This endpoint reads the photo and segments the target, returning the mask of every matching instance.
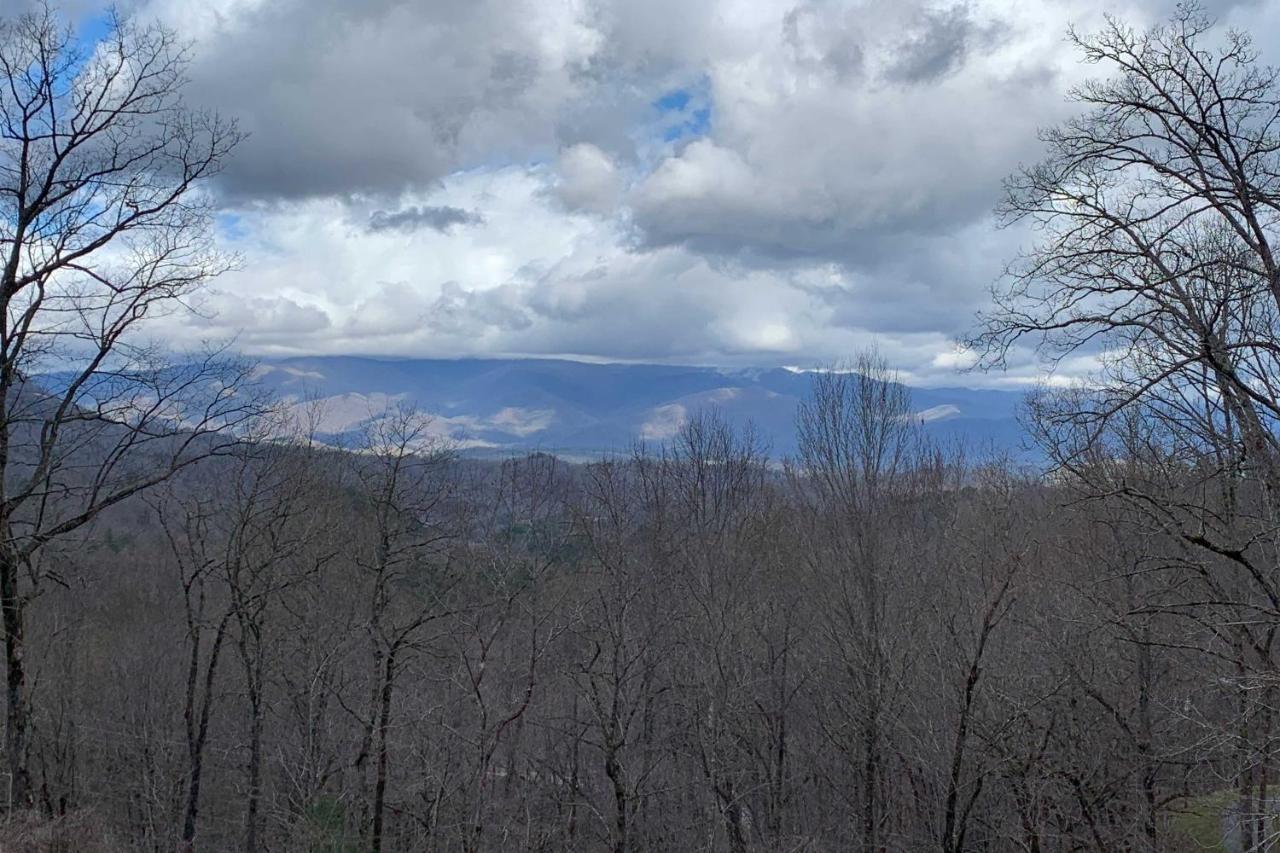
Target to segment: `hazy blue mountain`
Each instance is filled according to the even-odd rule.
[[[508,359],[398,360],[334,356],[268,360],[261,367],[261,380],[290,401],[319,401],[323,415],[320,431],[336,440],[353,435],[390,405],[408,403],[435,416],[434,428],[474,452],[502,453],[536,449],[581,457],[628,448],[636,438],[657,442],[670,437],[689,414],[702,409],[716,408],[733,424],[753,423],[778,457],[794,453],[794,409],[809,391],[810,376],[788,369],[731,369],[654,365],[592,364],[561,360]],[[929,433],[1024,455],[1024,436],[1015,416],[1022,397],[1016,392],[957,388],[912,389],[913,406]]]

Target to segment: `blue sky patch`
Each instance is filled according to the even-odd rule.
[[[216,225],[218,233],[224,238],[230,241],[242,240],[250,236],[250,230],[239,214],[224,212],[218,214],[216,218]]]
[[[709,132],[713,109],[707,85],[705,81],[696,86],[676,89],[664,94],[653,102],[653,106],[659,114],[660,137],[667,142],[675,142],[684,139],[705,136]]]
[[[654,106],[661,112],[680,112],[686,109],[691,99],[691,94],[686,90],[680,88],[662,96],[654,102]]]
[[[59,84],[69,84],[83,69],[92,58],[97,45],[105,39],[113,30],[115,25],[112,13],[108,10],[81,17],[73,25],[73,46],[79,54],[78,59],[67,67],[65,73],[59,76]]]
[[[111,12],[104,11],[93,15],[87,16],[80,21],[76,29],[76,38],[86,49],[90,50],[101,41],[113,30],[113,20]]]

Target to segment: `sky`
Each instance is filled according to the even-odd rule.
[[[921,384],[1021,384],[1041,375],[1032,353],[1016,353],[1006,374],[956,376],[970,358],[956,349],[1007,262],[1034,238],[1026,230],[997,228],[992,213],[1004,176],[1041,156],[1036,130],[1070,116],[1069,88],[1101,69],[1082,64],[1064,39],[1068,25],[1094,30],[1106,11],[1144,27],[1172,11],[1166,0],[302,0],[124,0],[125,13],[161,20],[195,42],[188,100],[235,118],[249,135],[217,182],[219,240],[243,262],[212,285],[196,313],[169,318],[164,333],[178,339],[229,337],[253,355],[344,354],[429,357],[528,356],[735,366],[823,366],[873,345],[910,381]],[[1280,28],[1280,1],[1204,3],[1219,21],[1253,31],[1266,60]],[[90,38],[103,3],[69,0],[63,6]]]

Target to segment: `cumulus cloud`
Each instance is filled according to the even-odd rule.
[[[877,259],[897,236],[944,233],[985,216],[997,198],[1001,179],[1017,162],[1033,159],[1038,149],[1036,128],[1063,115],[1063,82],[1054,63],[1061,51],[1043,50],[1043,22],[1019,21],[1011,12],[960,5],[940,11],[919,2],[801,5],[778,27],[763,30],[752,46],[754,61],[744,62],[731,55],[712,60],[708,71],[715,107],[715,134],[672,152],[638,185],[633,198],[636,220],[651,243],[683,243],[699,251],[785,258],[818,256],[855,265]],[[1023,39],[984,40],[984,31],[1020,31]]]
[[[622,188],[622,182],[618,169],[610,157],[598,147],[589,143],[579,143],[562,150],[559,155],[558,165],[559,182],[556,187],[555,193],[571,210],[583,209],[605,214],[616,212]]]
[[[1169,11],[1173,0],[707,0],[486,0],[421,3],[384,0],[126,0],[126,9],[163,18],[197,41],[189,99],[238,117],[250,135],[215,189],[237,225],[222,238],[246,259],[242,269],[220,280],[203,317],[164,320],[173,336],[233,334],[254,353],[355,353],[389,355],[561,355],[600,359],[765,365],[830,363],[872,342],[913,381],[947,382],[971,360],[953,348],[1003,266],[1029,235],[995,229],[989,214],[1004,175],[1039,156],[1038,128],[1067,116],[1066,88],[1097,69],[1080,65],[1061,37],[1069,22],[1089,30],[1107,10],[1143,26]],[[1263,34],[1280,31],[1275,5],[1216,0],[1209,11]],[[1028,381],[1036,369],[1028,356],[993,381]],[[91,14],[97,0],[74,0]]]
[[[583,93],[583,75],[600,41],[577,4],[516,0],[483,0],[418,4],[380,0],[276,0],[272,2],[156,0],[133,4],[143,13],[157,13],[200,42],[189,96],[237,117],[250,135],[223,177],[224,192],[243,198],[296,198],[345,193],[396,193],[408,187],[424,187],[455,170],[554,144],[558,114]]]
[[[235,329],[249,334],[259,340],[287,340],[327,330],[332,322],[325,311],[317,307],[300,303],[286,296],[252,296],[223,291],[218,291],[210,295],[205,306],[209,313],[193,315],[192,320],[195,324],[211,329]]]
[[[832,262],[802,261],[762,268],[731,259],[706,257],[681,245],[636,249],[626,224],[567,211],[552,192],[558,178],[549,170],[509,168],[499,173],[471,173],[448,180],[433,195],[463,208],[487,198],[485,222],[447,235],[428,228],[408,240],[397,232],[370,233],[357,223],[343,223],[339,202],[317,200],[246,213],[241,227],[258,236],[243,241],[244,268],[219,280],[220,296],[211,319],[197,319],[202,336],[220,328],[255,353],[349,353],[446,357],[466,355],[556,355],[599,359],[745,365],[828,362],[874,342],[901,367],[928,381],[949,371],[933,357],[952,348],[951,339],[981,297],[981,280],[953,275],[935,289],[929,268],[898,264],[857,273]],[[931,246],[928,253],[969,265],[986,247],[966,233],[955,247]],[[287,329],[283,309],[262,304],[266,292],[314,322]],[[369,269],[388,278],[368,281]],[[909,311],[901,296],[918,306]]]

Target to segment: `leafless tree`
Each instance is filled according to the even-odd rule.
[[[1277,445],[1280,266],[1275,255],[1280,195],[1280,151],[1275,143],[1280,100],[1274,71],[1262,65],[1246,33],[1220,32],[1196,4],[1185,4],[1167,24],[1140,32],[1114,19],[1097,35],[1071,34],[1084,59],[1111,73],[1074,90],[1082,115],[1045,133],[1047,158],[1010,179],[1003,209],[1008,221],[1030,223],[1040,235],[1037,244],[1015,263],[973,343],[993,366],[1027,343],[1054,363],[1070,353],[1094,358],[1099,366],[1086,388],[1040,395],[1031,402],[1031,424],[1060,471],[1097,497],[1120,497],[1144,518],[1148,531],[1170,537],[1182,551],[1167,562],[1182,603],[1143,604],[1133,616],[1174,615],[1202,630],[1203,654],[1234,660],[1238,734],[1240,799],[1262,824],[1271,763],[1273,715],[1268,695],[1276,678],[1274,640],[1280,608],[1274,578],[1280,467]],[[1241,839],[1247,849],[1258,840],[1247,825]]]
[[[405,658],[419,648],[428,627],[456,612],[451,595],[458,581],[444,544],[454,535],[445,511],[453,492],[449,450],[430,430],[430,420],[408,406],[399,406],[371,419],[352,462],[364,510],[371,520],[371,536],[355,560],[367,580],[367,620],[364,627],[370,645],[374,675],[368,705],[362,716],[364,733],[354,767],[364,773],[372,757],[373,777],[368,836],[371,851],[383,849],[391,754],[390,736],[397,680],[406,665]]]
[[[837,748],[858,763],[858,846],[869,853],[879,850],[883,841],[884,776],[892,709],[886,706],[900,675],[900,634],[890,622],[897,615],[891,606],[892,582],[901,572],[889,533],[904,500],[915,493],[915,481],[921,459],[917,424],[913,421],[909,393],[878,355],[864,352],[848,367],[817,373],[810,399],[802,403],[796,419],[800,454],[794,478],[797,492],[807,496],[814,525],[812,557],[821,587],[831,590],[830,608],[824,612],[825,628],[846,695],[834,695],[826,726]]]
[[[314,482],[314,448],[306,434],[279,418],[270,418],[254,429],[262,440],[245,443],[222,463],[216,479],[201,488],[181,479],[172,480],[165,493],[150,501],[172,550],[182,589],[188,661],[183,715],[189,770],[179,843],[194,848],[206,751],[217,693],[219,664],[227,642],[238,651],[249,709],[245,849],[259,849],[263,755],[262,732],[265,709],[266,653],[280,595],[335,555],[325,535],[330,519],[323,509],[304,499]]]
[[[7,705],[5,753],[10,777],[9,803],[21,807],[32,800],[27,762],[30,713],[24,658],[26,604],[42,580],[37,554],[46,543],[84,526],[109,507],[218,451],[252,402],[236,393],[247,373],[212,354],[175,364],[139,336],[143,322],[180,304],[231,263],[211,245],[212,206],[204,187],[241,137],[232,122],[189,108],[181,98],[189,49],[170,31],[112,16],[105,36],[93,46],[80,42],[50,7],[33,12],[0,22],[0,322],[0,599],[6,643]]]
[[[711,801],[707,833],[713,840],[722,828],[732,851],[744,853],[761,839],[762,798],[756,796],[757,755],[767,753],[766,767],[776,761],[776,751],[755,740],[759,715],[755,685],[760,676],[754,664],[756,615],[765,610],[769,596],[760,574],[776,566],[770,536],[776,533],[765,450],[750,427],[741,435],[713,411],[691,416],[661,458],[656,472],[666,480],[665,490],[671,493],[668,552],[675,568],[674,583],[688,601],[689,617],[681,623],[681,661],[677,668],[680,686],[674,697],[684,715],[679,738],[698,768]]]
[[[628,853],[653,842],[646,837],[654,828],[647,820],[667,750],[655,741],[660,735],[658,723],[670,701],[673,627],[683,608],[674,608],[661,592],[670,585],[672,564],[660,555],[664,538],[657,529],[667,514],[660,508],[669,498],[664,481],[650,476],[654,458],[641,448],[632,459],[611,459],[594,464],[584,473],[581,500],[575,511],[590,565],[582,614],[570,628],[574,646],[567,664],[568,678],[581,699],[585,720],[569,720],[570,727],[580,724],[605,776],[606,802],[592,808],[601,825],[602,842],[616,853]]]
[[[548,658],[569,623],[568,589],[550,585],[548,575],[561,561],[571,531],[566,465],[552,456],[534,455],[502,461],[492,476],[481,479],[470,502],[473,519],[464,553],[457,557],[465,573],[469,605],[443,640],[440,656],[449,662],[449,680],[459,699],[457,715],[433,722],[460,740],[465,754],[460,775],[462,824],[461,850],[477,853],[491,837],[510,845],[517,830],[492,802],[495,798],[527,800],[520,790],[540,778],[536,765],[521,754],[525,721],[544,686]]]

